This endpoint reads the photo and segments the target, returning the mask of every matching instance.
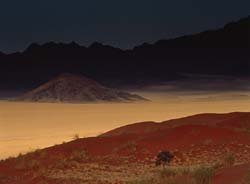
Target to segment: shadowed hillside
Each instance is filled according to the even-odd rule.
[[[220,29],[207,31],[201,33],[190,35],[168,40],[160,40],[153,44],[145,44],[138,46],[131,50],[123,50],[98,43],[94,43],[88,47],[81,46],[73,42],[68,44],[51,42],[41,45],[36,43],[32,44],[23,52],[6,55],[0,53],[0,76],[1,88],[31,88],[46,81],[63,72],[81,73],[94,79],[112,85],[118,85],[151,83],[183,78],[182,73],[237,76],[249,76],[250,63],[249,52],[249,32],[250,18],[248,17],[235,22],[231,22]]]

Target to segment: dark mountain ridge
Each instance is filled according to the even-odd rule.
[[[215,30],[210,30],[206,31],[196,34],[191,35],[187,35],[180,37],[172,39],[164,40],[160,40],[153,44],[148,44],[137,47],[135,48],[143,48],[147,47],[164,48],[249,48],[250,34],[249,36],[250,27],[249,23],[250,15],[249,17],[243,18],[236,22],[232,22],[227,24],[222,28]]]
[[[153,44],[149,44],[145,43],[130,50],[124,50],[99,43],[94,43],[88,47],[81,46],[74,42],[68,44],[62,43],[49,42],[42,45],[35,43],[31,44],[25,51],[11,54],[0,54],[0,80],[2,89],[11,88],[31,88],[48,80],[63,72],[79,73],[85,75],[109,85],[121,85],[137,83],[174,80],[182,78],[181,73],[187,73],[213,75],[246,76],[250,76],[250,58],[249,54],[250,38],[250,16],[235,22],[230,23],[219,29],[167,40],[160,40]]]

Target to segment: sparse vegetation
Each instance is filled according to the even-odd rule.
[[[164,165],[162,166],[164,167],[170,163],[174,157],[175,156],[168,151],[163,151],[158,154],[155,162],[156,166],[160,165]]]
[[[192,175],[196,182],[196,184],[210,184],[215,173],[215,170],[211,167],[203,166],[201,166],[197,168],[193,171]]]
[[[21,153],[16,157],[6,161],[2,161],[1,165],[0,182],[5,183],[9,180],[13,183],[26,177],[30,180],[39,181],[39,180],[60,182],[61,183],[96,183],[149,184],[211,184],[219,180],[227,181],[228,179],[226,175],[234,170],[238,173],[236,177],[239,184],[249,184],[250,178],[250,170],[244,174],[241,170],[247,168],[249,162],[250,144],[243,144],[243,142],[223,139],[223,144],[215,139],[210,137],[199,140],[197,144],[193,144],[185,147],[177,147],[183,145],[168,145],[172,152],[165,151],[157,152],[167,147],[168,142],[164,145],[165,142],[161,143],[154,148],[149,144],[133,136],[128,139],[123,139],[119,142],[111,137],[98,137],[98,142],[93,138],[71,142],[66,144],[39,150],[32,151],[23,155]],[[231,168],[236,162],[244,165]],[[219,169],[220,177],[214,177],[215,173]],[[9,170],[14,172],[14,177],[8,175]],[[79,139],[79,135],[75,134],[74,139]],[[99,145],[102,144],[101,139],[104,139],[105,145]],[[156,168],[155,164],[161,166]],[[16,173],[21,174],[16,177]],[[225,169],[225,166],[230,167]]]
[[[235,155],[232,153],[226,153],[223,157],[223,164],[225,167],[229,167],[234,165],[235,161]]]
[[[148,181],[143,180],[139,180],[135,181],[135,184],[140,183],[140,182],[143,184],[148,182],[151,181],[152,184],[184,184],[182,183],[189,184],[211,184],[213,176],[214,176],[215,172],[215,171],[212,167],[204,166],[199,166],[199,167],[192,169],[186,167],[184,168],[165,168],[161,170],[158,176],[159,177],[154,177],[154,180],[147,180]]]
[[[147,183],[154,184],[195,184],[199,184],[201,183],[196,183],[196,181],[194,177],[193,176],[193,172],[195,172],[196,171],[192,171],[189,167],[178,168],[171,167],[167,168],[164,168],[159,171],[159,173],[151,178],[147,179],[139,179],[132,182],[128,182],[128,184],[149,184]]]
[[[80,138],[79,134],[75,134],[73,137],[73,140],[76,140]]]
[[[54,166],[56,168],[64,168],[68,166],[68,161],[65,159],[62,159],[58,160]]]
[[[179,168],[177,169],[178,173],[182,174],[183,175],[187,175],[191,173],[191,169],[188,167],[182,167],[184,168]]]
[[[29,169],[27,170],[31,169],[35,169],[39,168],[40,164],[40,162],[34,159],[28,160],[24,159],[26,158],[21,158],[21,159],[16,162],[18,162],[15,167],[15,168],[19,170],[22,170]]]
[[[137,146],[135,142],[133,141],[129,141],[126,146],[131,152],[135,152],[137,148]]]
[[[223,164],[221,161],[218,161],[216,162],[212,165],[213,169],[217,170],[221,168],[223,168],[224,165]]]
[[[89,157],[86,151],[84,150],[80,150],[78,151],[73,151],[70,156],[69,159],[70,160],[71,160],[79,162],[86,161]]]
[[[163,178],[167,178],[176,176],[178,173],[177,174],[178,171],[176,169],[172,168],[165,168],[161,170],[160,173],[160,177]]]

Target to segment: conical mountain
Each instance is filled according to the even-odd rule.
[[[144,101],[148,100],[138,95],[132,94],[125,92],[109,88],[102,85],[94,80],[84,77],[84,76],[66,73],[64,73],[55,78],[50,81],[27,93],[16,100],[20,101],[43,102],[64,102],[73,103],[96,102],[125,102]]]

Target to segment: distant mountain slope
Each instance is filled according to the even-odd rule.
[[[63,72],[81,73],[94,79],[114,86],[127,84],[140,83],[146,83],[158,81],[166,81],[183,78],[180,74],[184,73],[213,75],[242,76],[250,76],[250,57],[249,53],[250,43],[250,17],[246,17],[238,21],[230,23],[219,29],[167,40],[161,40],[153,44],[146,43],[131,50],[124,50],[99,43],[94,43],[88,47],[81,46],[73,42],[68,44],[51,42],[46,43],[42,45],[36,43],[32,44],[23,52],[6,55],[0,54],[0,88],[30,88],[42,83]]]
[[[146,99],[134,94],[130,94],[125,92],[120,91],[111,89],[103,86],[97,82],[91,79],[82,76],[65,73],[50,81],[29,92],[25,94],[21,97],[16,99],[22,101],[45,102],[74,102],[78,103],[85,102],[98,102],[102,101],[109,102],[125,102],[142,101],[146,101]]]

